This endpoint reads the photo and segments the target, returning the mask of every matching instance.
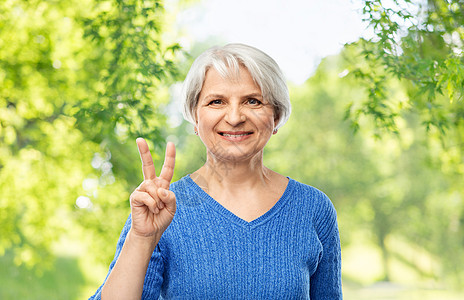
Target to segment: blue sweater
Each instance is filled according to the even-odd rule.
[[[244,221],[223,207],[200,188],[190,177],[187,176],[171,185],[170,189],[175,193],[177,201],[177,209],[174,219],[162,236],[150,260],[144,283],[142,299],[310,299],[315,300],[322,299],[333,300],[342,299],[340,243],[335,209],[326,195],[317,189],[290,179],[285,192],[276,204],[265,214],[250,222]],[[119,255],[131,225],[130,216],[123,229],[117,245],[115,257],[110,266],[111,271]],[[101,288],[89,299],[100,299]]]

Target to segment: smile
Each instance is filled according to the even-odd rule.
[[[247,133],[235,134],[223,133],[219,133],[223,136],[230,137],[238,137],[250,135],[252,133]]]
[[[233,142],[240,142],[248,139],[253,133],[254,132],[241,131],[233,132],[230,131],[226,132],[219,132],[219,135],[221,135],[223,139]]]

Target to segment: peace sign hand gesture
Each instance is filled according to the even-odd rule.
[[[173,176],[175,161],[175,147],[173,143],[167,143],[166,150],[165,161],[159,176],[156,176],[155,169],[149,148],[146,142],[143,138],[138,138],[136,141],[141,158],[144,180],[135,190],[130,196],[130,200],[132,219],[132,224],[131,231],[136,235],[141,237],[154,238],[159,239],[171,222],[174,216],[176,209],[176,198],[174,193],[168,189]]]

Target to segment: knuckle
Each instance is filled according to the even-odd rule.
[[[129,199],[132,200],[136,197],[139,192],[137,189],[133,191],[130,195]]]
[[[129,197],[131,201],[135,201],[141,198],[141,196],[142,192],[136,190],[129,196],[131,197]]]

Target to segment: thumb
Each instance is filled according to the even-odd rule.
[[[158,188],[157,192],[158,196],[160,199],[162,201],[169,211],[174,212],[175,212],[176,206],[176,199],[175,195],[172,191],[162,188]]]

